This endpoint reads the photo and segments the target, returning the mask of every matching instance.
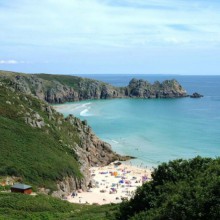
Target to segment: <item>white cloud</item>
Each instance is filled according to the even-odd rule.
[[[0,64],[18,64],[19,62],[15,60],[0,60]]]
[[[15,65],[13,64],[18,64],[31,63],[29,62],[24,61],[12,60],[0,60],[0,64],[10,64]]]

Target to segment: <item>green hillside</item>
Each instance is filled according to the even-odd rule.
[[[54,121],[48,119],[48,112],[45,111],[47,105],[34,97],[15,92],[11,89],[1,84],[0,89],[0,132],[1,136],[0,141],[0,176],[7,176],[5,175],[22,177],[25,182],[37,186],[46,187],[51,189],[55,189],[55,181],[60,180],[64,177],[72,175],[80,179],[82,175],[79,170],[79,166],[75,152],[70,146],[72,146],[79,141],[77,134],[76,129],[62,118],[62,116],[54,112],[52,114],[54,118]],[[24,117],[31,118],[34,114],[37,118],[37,120],[44,120],[45,125],[41,128],[33,127],[26,123]],[[62,123],[58,128],[56,120],[61,120]],[[72,136],[67,135],[71,132]]]
[[[102,205],[104,206],[88,205],[72,204],[65,201],[48,196],[41,195],[35,196],[36,197],[21,194],[7,193],[0,193],[0,219],[3,220],[34,220],[68,220],[107,220],[107,219],[111,220],[114,213],[115,213],[117,206],[115,205]]]
[[[42,79],[52,83],[52,82],[56,81],[62,84],[73,88],[77,91],[81,90],[80,84],[84,84],[88,86],[93,83],[95,83],[106,84],[99,81],[86,78],[78,77],[77,76],[65,75],[40,74],[36,74],[36,76]]]

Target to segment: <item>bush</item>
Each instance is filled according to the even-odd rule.
[[[190,160],[176,160],[168,163],[164,163],[154,170],[152,177],[152,181],[145,184],[137,190],[134,198],[127,202],[122,203],[117,214],[116,218],[122,220],[131,219],[135,220],[140,219],[219,219],[220,217],[220,158],[214,159],[197,157]]]

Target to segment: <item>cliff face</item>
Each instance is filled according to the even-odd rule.
[[[0,176],[10,176],[35,186],[43,193],[52,193],[52,195],[59,197],[66,195],[79,188],[86,189],[90,181],[91,176],[89,170],[91,166],[101,165],[106,165],[116,160],[124,160],[129,158],[118,155],[112,151],[110,145],[100,140],[93,132],[86,122],[70,115],[65,119],[62,114],[57,112],[47,103],[32,95],[31,88],[23,86],[29,83],[22,83],[22,86],[0,79],[0,131],[1,135],[0,144]]]
[[[93,80],[76,77],[72,76],[73,77],[67,76],[60,76],[54,79],[49,78],[45,79],[49,75],[27,75],[16,73],[9,75],[5,75],[0,73],[0,77],[10,82],[11,86],[12,86],[17,90],[28,94],[32,94],[43,100],[47,101],[49,103],[61,103],[75,101],[90,99],[99,99],[116,98],[120,98],[125,96],[119,92],[119,89],[105,83]],[[59,81],[63,78],[67,77],[66,82]],[[68,80],[71,82],[73,83],[69,83]]]
[[[176,80],[167,80],[161,83],[157,82],[153,84],[143,80],[132,79],[127,87],[122,87],[118,88],[102,82],[95,80],[88,79],[72,76],[56,75],[40,74],[36,74],[32,75],[15,73],[7,74],[0,72],[0,77],[6,80],[10,81],[11,84],[16,90],[37,96],[37,97],[50,103],[61,103],[81,100],[94,99],[126,98],[173,98],[186,97],[187,95],[186,91],[182,87]]]
[[[142,80],[132,79],[126,89],[126,94],[127,96],[135,98],[135,97],[142,98],[173,98],[186,97],[187,95],[186,91],[185,91],[179,83],[175,80],[165,80],[165,81],[161,83],[157,81],[153,84],[150,84],[149,82]]]
[[[77,132],[79,136],[79,143],[75,145],[74,149],[78,157],[78,161],[80,165],[80,170],[83,175],[83,179],[79,180],[73,177],[66,177],[61,181],[57,183],[58,190],[52,194],[59,197],[63,194],[67,192],[69,193],[76,189],[81,189],[86,190],[89,183],[91,179],[89,168],[92,166],[104,166],[116,160],[126,160],[130,158],[126,156],[121,156],[111,150],[111,146],[107,143],[99,139],[93,132],[91,128],[87,125],[86,121],[82,121],[79,119],[70,115],[65,119],[65,120],[73,126],[77,128]]]

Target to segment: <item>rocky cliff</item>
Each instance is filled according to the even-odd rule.
[[[42,193],[52,193],[54,196],[61,197],[79,188],[86,189],[90,181],[91,176],[89,170],[90,166],[101,166],[106,165],[116,160],[125,160],[129,157],[123,157],[112,151],[110,145],[100,140],[93,132],[86,122],[79,119],[71,115],[65,118],[59,113],[54,110],[49,104],[33,95],[30,87],[17,84],[12,84],[12,80],[2,80],[0,78],[0,131],[1,135],[0,142],[0,176],[10,176],[14,179],[19,179],[26,183],[33,185]]]
[[[111,150],[111,146],[107,143],[99,139],[93,132],[90,126],[88,126],[86,121],[82,121],[72,115],[70,115],[64,120],[69,124],[77,129],[77,134],[79,138],[79,142],[74,144],[74,150],[77,156],[80,166],[80,170],[83,175],[83,178],[79,180],[73,176],[69,176],[65,177],[62,181],[57,181],[57,189],[59,190],[53,192],[53,195],[56,196],[61,197],[77,189],[81,189],[86,190],[91,180],[91,177],[89,169],[92,166],[104,166],[116,160],[126,160],[131,157],[125,156],[121,156]],[[70,139],[74,134],[70,132],[69,135]],[[60,122],[63,120],[61,118]]]
[[[134,98],[173,98],[186,97],[187,95],[186,91],[183,88],[176,80],[165,80],[165,81],[161,83],[157,80],[154,84],[150,84],[148,81],[142,80],[132,79],[127,87],[124,88],[126,96]]]
[[[74,76],[57,75],[41,74],[31,74],[33,75],[10,72],[5,72],[0,71],[0,77],[5,80],[9,81],[14,88],[19,91],[34,95],[41,99],[46,101],[49,103],[61,103],[81,100],[94,99],[122,98],[173,98],[186,97],[187,95],[186,91],[182,87],[176,80],[167,80],[161,83],[157,81],[153,84],[143,80],[132,79],[127,87],[115,87],[105,83],[95,80],[88,79]]]

